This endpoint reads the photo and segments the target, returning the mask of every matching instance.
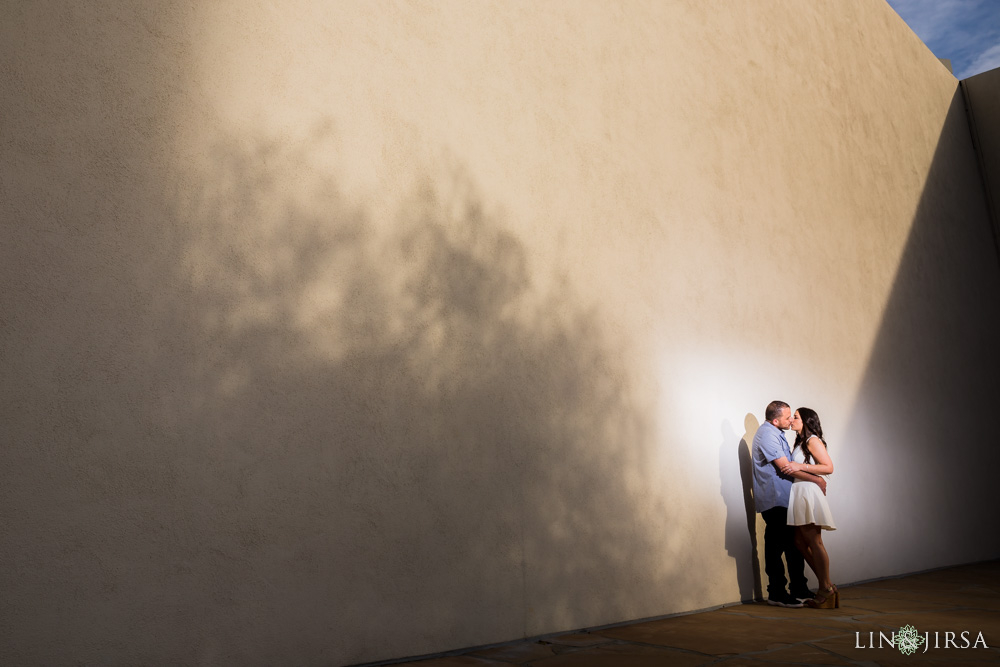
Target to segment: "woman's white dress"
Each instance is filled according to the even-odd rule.
[[[787,525],[802,525],[815,524],[826,530],[836,530],[835,526],[827,499],[818,485],[814,482],[796,479],[793,484],[791,489],[787,511]],[[798,463],[805,463],[805,454],[801,447],[796,447],[792,453],[792,460]],[[820,439],[814,436],[818,446],[823,446]]]

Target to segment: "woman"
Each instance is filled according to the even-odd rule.
[[[788,524],[796,526],[795,533],[796,545],[815,574],[819,583],[819,589],[814,598],[806,602],[812,608],[839,608],[839,592],[830,580],[828,555],[822,540],[822,530],[836,530],[823,488],[810,481],[806,475],[801,476],[794,473],[824,476],[832,474],[834,467],[827,450],[819,417],[814,410],[802,407],[795,411],[790,427],[797,433],[791,460],[782,468],[782,472],[795,477],[790,495],[787,512]]]

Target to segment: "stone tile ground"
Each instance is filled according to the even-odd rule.
[[[717,665],[727,667],[746,665],[1000,665],[1000,561],[993,561],[841,588],[840,610],[789,609],[774,607],[761,603],[738,605],[706,612],[533,639],[494,647],[470,649],[461,654],[392,663],[401,667],[499,667],[515,665],[537,667],[632,667]],[[913,625],[919,633],[930,632],[930,647],[908,656],[889,646],[877,647],[880,630],[887,636],[904,625]],[[968,631],[970,644],[975,642],[980,632],[989,648],[945,648],[948,631],[955,633],[954,645],[961,646],[961,632]],[[877,645],[870,647],[869,632]]]

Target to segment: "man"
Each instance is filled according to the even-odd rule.
[[[794,543],[794,527],[787,525],[787,508],[793,478],[781,474],[780,470],[791,458],[791,450],[783,432],[790,427],[792,413],[789,405],[782,401],[773,401],[766,407],[765,420],[754,437],[752,450],[753,470],[753,490],[756,509],[765,520],[764,545],[765,572],[768,579],[768,604],[786,607],[804,607],[804,600],[812,598],[804,572],[804,560]],[[786,592],[785,564],[787,564],[790,592]]]

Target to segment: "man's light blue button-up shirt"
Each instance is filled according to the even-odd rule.
[[[753,470],[753,488],[756,511],[762,512],[775,507],[787,507],[792,484],[792,480],[778,473],[772,462],[783,456],[791,461],[790,448],[784,433],[770,422],[765,422],[758,430],[754,438],[752,448]]]

